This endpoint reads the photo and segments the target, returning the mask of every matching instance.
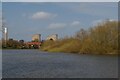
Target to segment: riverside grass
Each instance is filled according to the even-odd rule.
[[[47,41],[43,42],[41,49],[42,50],[50,52],[61,52],[72,53],[76,53],[93,54],[118,54],[118,34],[119,36],[118,27],[118,22],[116,21],[107,21],[105,22],[92,27],[87,30],[78,31],[76,35],[74,37],[66,38],[61,39],[56,41]],[[81,34],[82,33],[84,34]]]

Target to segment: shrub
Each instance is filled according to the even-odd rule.
[[[66,38],[56,41],[46,41],[43,43],[42,50],[45,50],[53,52],[64,52],[79,53],[79,52],[82,53],[87,53],[92,54],[90,53],[97,54],[117,54],[118,52],[118,37],[120,34],[118,36],[118,22],[114,21],[106,21],[106,22],[99,24],[87,30],[82,29],[76,33],[75,37],[73,38]]]

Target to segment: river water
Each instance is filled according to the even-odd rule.
[[[118,76],[118,58],[114,56],[93,55],[72,54],[70,53],[53,53],[43,52],[39,50],[3,50],[2,53],[2,77],[5,78],[117,78]]]

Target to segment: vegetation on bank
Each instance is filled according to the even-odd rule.
[[[82,29],[75,34],[75,36],[68,38],[61,39],[56,41],[46,41],[42,44],[41,49],[42,50],[52,52],[65,52],[74,53],[91,54],[118,54],[118,33],[119,35],[118,30],[118,22],[116,21],[106,21],[106,22],[98,24],[97,25],[92,27],[87,30]]]
[[[2,49],[39,49],[39,47],[40,45],[37,45],[37,44],[29,44],[29,43],[35,43],[36,42],[37,43],[37,42],[40,43],[40,42],[37,41],[31,41],[31,42],[24,42],[24,40],[13,40],[13,39],[10,39],[6,41],[5,40],[2,40],[2,42],[0,44]],[[2,43],[2,44],[1,44]]]
[[[20,49],[24,48],[25,44],[24,45],[24,40],[17,41],[17,40],[10,39],[6,41],[4,40],[2,40],[2,44],[1,45],[2,49]]]

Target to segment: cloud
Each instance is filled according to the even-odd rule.
[[[79,26],[80,24],[80,22],[78,21],[74,21],[70,23],[53,23],[49,24],[48,28],[51,29],[55,29],[67,27],[67,25],[73,27],[71,26],[75,27],[73,26]]]
[[[96,20],[92,22],[92,24],[93,26],[99,24],[103,22],[103,20]]]
[[[62,23],[52,23],[47,27],[50,29],[54,29],[63,28],[68,24]]]
[[[118,21],[115,19],[106,19],[102,20],[104,19],[98,19],[100,20],[96,20],[92,22],[93,27],[94,26],[105,22],[108,21],[112,22],[113,21]]]
[[[113,21],[119,21],[116,19],[107,19],[112,22]]]
[[[56,17],[58,15],[50,13],[41,11],[42,12],[37,12],[32,15],[32,19],[50,19]]]
[[[73,21],[71,24],[71,26],[76,26],[80,25],[80,22],[78,21]]]

